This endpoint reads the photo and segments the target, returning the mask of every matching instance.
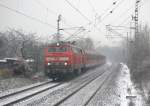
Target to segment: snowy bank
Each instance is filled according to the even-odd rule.
[[[119,86],[121,90],[120,94],[121,93],[120,99],[121,97],[121,106],[143,106],[142,98],[140,94],[138,92],[136,88],[135,90],[135,87],[131,80],[130,69],[127,67],[128,66],[122,63],[121,66],[120,72],[121,71],[120,75],[118,79],[118,86]]]

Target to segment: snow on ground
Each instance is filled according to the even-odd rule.
[[[16,77],[2,78],[0,80],[0,93],[7,90],[15,88],[20,88],[21,87],[30,85],[34,83],[39,82],[39,80],[35,79],[35,80],[23,77],[24,76],[14,76]]]
[[[106,72],[101,76],[96,79],[85,87],[78,92],[77,91],[76,95],[74,95],[66,101],[59,106],[84,106],[84,105],[86,102],[92,95],[103,83],[110,74],[112,72],[110,70]]]
[[[142,100],[142,96],[139,94],[138,93],[136,89],[135,88],[135,87],[130,78],[130,71],[126,65],[125,64],[121,64],[122,69],[121,67],[120,71],[121,71],[120,75],[118,79],[118,83],[117,83],[120,88],[121,92],[119,93],[121,93],[120,96],[121,104],[119,105],[124,106],[142,106],[143,104]]]
[[[149,104],[150,105],[150,77],[147,79],[147,77],[145,78],[145,80],[142,81],[142,87],[143,89],[142,89],[143,90],[143,97],[144,97],[146,104]],[[149,80],[148,79],[149,79]]]
[[[20,104],[18,105],[25,106],[23,105],[27,106],[25,105],[32,106],[52,106],[60,100],[73,92],[78,89],[85,84],[91,79],[93,79],[93,76],[94,78],[96,74],[104,73],[103,72],[108,69],[108,66],[107,65],[103,65],[103,66],[97,68],[92,70],[92,69],[80,76],[68,82],[65,82],[63,85],[65,84],[66,85],[60,88],[56,87],[57,90],[51,91],[51,89],[48,91],[44,92],[39,95],[35,96],[29,100],[28,100],[23,103],[23,102]],[[74,105],[77,106],[79,105]],[[93,92],[92,90],[91,92]],[[72,102],[74,102],[73,100]],[[70,104],[69,106],[71,106]]]
[[[141,80],[141,84],[140,82],[141,86],[141,90],[143,95],[144,101],[145,99],[145,104],[148,104],[146,105],[150,106],[150,70],[149,72],[150,67],[148,67],[145,72],[141,73],[143,74]]]
[[[142,97],[137,91],[134,86],[130,78],[130,71],[126,65],[124,64],[120,64],[120,67],[119,67],[115,69],[113,74],[110,80],[104,85],[100,91],[99,90],[93,99],[92,99],[88,105],[89,106],[143,106]],[[130,104],[132,103],[130,99],[131,99],[131,97],[134,104]]]
[[[130,71],[126,65],[122,63],[119,68],[115,68],[112,76],[108,82],[106,82],[100,91],[98,91],[94,98],[89,102],[88,106],[143,106],[143,101],[142,97],[135,88],[135,87],[130,78]],[[15,78],[4,79],[0,81],[0,91],[3,91],[9,89],[16,88],[28,85],[37,82],[37,81],[32,80],[22,77],[13,77]],[[133,104],[130,103],[134,102],[133,103]]]
[[[120,92],[117,92],[120,90],[117,90],[117,86],[116,82],[119,74],[118,75],[119,71],[117,67],[113,69],[113,72],[109,79],[108,79],[102,87],[97,93],[94,97],[89,103],[88,106],[119,106],[121,105],[116,105],[120,103]]]

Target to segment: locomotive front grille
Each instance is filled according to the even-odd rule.
[[[70,65],[66,62],[49,62],[46,67],[51,70],[60,71],[62,72],[64,69],[64,71],[68,70],[72,70],[72,66]]]
[[[51,66],[63,66],[64,64],[64,62],[55,62],[51,63]]]

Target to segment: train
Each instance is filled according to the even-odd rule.
[[[94,51],[85,50],[69,42],[56,42],[58,43],[53,43],[44,48],[44,57],[45,71],[45,75],[54,80],[58,78],[60,78],[66,75],[73,74],[78,75],[85,71],[89,68],[98,66],[105,63],[106,59],[105,60],[105,56],[102,55],[94,52]]]

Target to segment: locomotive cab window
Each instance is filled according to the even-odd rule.
[[[48,52],[64,52],[68,51],[68,48],[63,46],[60,46],[56,47],[50,47],[48,48]]]

